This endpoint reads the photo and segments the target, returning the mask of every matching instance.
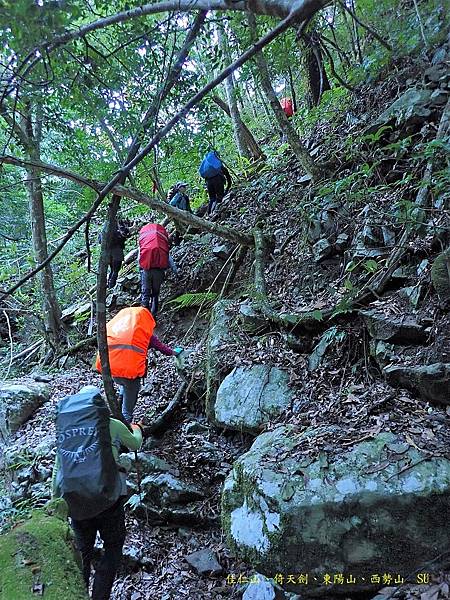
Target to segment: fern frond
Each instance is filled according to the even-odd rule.
[[[174,299],[167,302],[166,304],[175,304],[174,309],[184,309],[194,307],[203,306],[206,308],[212,305],[216,301],[218,297],[218,293],[212,292],[201,292],[199,293],[186,293],[181,295]]]

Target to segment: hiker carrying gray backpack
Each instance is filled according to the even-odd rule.
[[[104,543],[104,554],[96,567],[92,595],[93,600],[108,600],[121,558],[126,533],[124,511],[124,502],[126,495],[126,469],[118,464],[119,449],[122,444],[132,450],[138,450],[142,443],[142,433],[140,425],[131,425],[131,432],[123,422],[112,418],[99,389],[93,386],[85,386],[76,394],[62,399],[59,404],[56,421],[57,431],[57,452],[52,480],[53,496],[64,498],[68,506],[77,545],[82,557],[83,576],[88,590],[96,536],[98,531]]]

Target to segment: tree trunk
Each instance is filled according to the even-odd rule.
[[[43,193],[40,169],[34,166],[28,166],[26,170],[27,178],[26,185],[27,189],[32,233],[32,242],[34,259],[37,266],[46,260],[48,256]],[[41,272],[39,277],[42,299],[42,307],[46,341],[55,350],[60,346],[63,336],[64,329],[61,319],[61,312],[56,294],[51,264],[47,264]],[[22,144],[31,161],[40,161],[40,147],[41,127],[40,116],[36,117],[36,122],[33,124],[31,108],[28,108],[28,113],[24,119]]]
[[[242,134],[245,141],[246,145],[250,152],[251,158],[255,161],[259,159],[264,159],[265,156],[261,148],[251,132],[245,124],[246,123],[242,122],[242,127],[243,129]],[[231,112],[229,107],[225,101],[218,96],[213,96],[212,99],[231,119]]]
[[[235,141],[239,154],[249,160],[252,158],[250,150],[247,145],[244,130],[244,125],[241,118],[237,102],[234,76],[231,74],[225,79],[224,83],[230,115],[233,127],[233,133]],[[217,32],[220,46],[227,63],[231,63],[231,53],[227,42],[226,37],[220,27],[217,27]]]
[[[271,79],[267,63],[262,52],[258,52],[255,56],[262,88],[272,109],[277,122],[282,132],[286,137],[291,148],[299,162],[308,175],[314,179],[318,176],[320,172],[318,167],[301,141],[296,131],[283,110],[272,86]],[[248,13],[248,20],[252,42],[256,41],[257,35],[257,30],[256,19],[252,13]]]
[[[319,36],[314,27],[312,27],[307,31],[300,33],[298,40],[302,50],[302,56],[307,78],[308,94],[307,100],[309,108],[319,105],[323,92],[331,88],[323,62],[323,58],[320,46],[320,41]]]

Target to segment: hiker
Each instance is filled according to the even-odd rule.
[[[178,182],[175,186],[175,193],[170,201],[170,205],[180,210],[184,210],[190,213],[192,213],[190,205],[189,197],[186,192],[187,192],[187,183],[183,182]],[[185,224],[175,221],[175,230],[174,245],[179,245],[181,241],[183,236],[186,232],[187,228]]]
[[[110,271],[107,283],[108,289],[112,289],[116,284],[119,272],[123,263],[124,255],[125,243],[130,234],[127,222],[123,220],[118,220],[116,223],[112,234],[111,243],[109,250],[109,263]],[[99,236],[99,241],[101,244],[102,237],[104,234],[104,230]]]
[[[178,270],[169,252],[169,237],[167,231],[161,224],[150,223],[141,228],[138,239],[139,249],[139,253],[138,258],[141,276],[141,305],[150,310],[155,319],[158,309],[160,288],[164,280],[166,271],[169,266],[175,275],[178,275]]]
[[[280,100],[280,104],[285,114],[288,118],[291,118],[294,114],[294,109],[293,102],[291,98],[285,97]]]
[[[180,348],[173,349],[161,342],[153,332],[156,324],[150,311],[144,307],[129,307],[123,309],[111,320],[107,324],[107,339],[111,374],[114,380],[119,386],[120,390],[119,394],[122,407],[122,413],[125,420],[131,422],[141,384],[141,380],[147,373],[147,359],[148,349],[151,348],[167,356],[178,356],[184,351]],[[101,373],[101,367],[99,355],[97,355],[96,366],[97,370]]]
[[[52,479],[52,493],[54,497],[62,497],[67,503],[77,546],[82,556],[82,574],[88,591],[96,537],[98,532],[103,542],[104,553],[95,570],[92,595],[92,600],[108,600],[116,574],[122,558],[122,551],[126,533],[124,510],[124,503],[127,493],[126,468],[119,463],[119,449],[122,444],[131,450],[138,450],[142,443],[142,427],[133,423],[131,432],[124,423],[112,417],[99,389],[93,386],[85,386],[76,394],[64,398],[59,402],[56,422],[57,434],[57,450]]]
[[[208,211],[208,215],[211,215],[217,204],[221,202],[230,189],[232,183],[231,176],[228,170],[221,160],[217,152],[213,150],[206,154],[200,166],[199,171],[201,177],[205,179],[209,198]],[[225,188],[225,182],[227,187]]]

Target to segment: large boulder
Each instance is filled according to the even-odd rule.
[[[288,385],[289,377],[286,372],[270,365],[256,365],[249,367],[237,367],[223,381],[218,390],[215,405],[214,420],[219,425],[231,429],[253,433],[259,433],[262,427],[272,418],[280,415],[290,407],[292,399],[292,392]]]
[[[411,88],[407,90],[384,111],[368,128],[367,133],[374,133],[382,126],[393,124],[400,126],[409,123],[419,123],[424,121],[431,115],[432,111],[430,107],[432,103],[431,95],[433,91],[426,89]]]
[[[428,334],[425,328],[417,322],[415,318],[406,315],[398,317],[387,315],[380,313],[375,310],[368,310],[364,311],[360,311],[369,333],[372,338],[395,344],[424,344],[427,340]]]
[[[29,383],[19,384],[9,383],[0,386],[0,443],[5,441],[8,436],[18,430],[21,425],[33,414],[35,410],[44,404],[49,399],[50,393],[49,387],[42,383]]]
[[[450,247],[437,257],[433,263],[431,270],[431,277],[433,285],[441,301],[445,303],[450,300]]]
[[[416,366],[394,365],[385,367],[383,371],[389,383],[394,386],[405,388],[417,394],[422,398],[427,401],[445,404],[450,404],[450,363],[435,363],[430,365]]]
[[[34,511],[32,517],[0,537],[0,597],[9,600],[35,600],[42,596],[47,600],[88,600],[79,566],[77,562],[67,518],[67,509],[63,501],[52,501],[46,508]]]
[[[431,458],[389,432],[381,433],[372,440],[357,444],[350,450],[330,458],[324,452],[307,455],[308,450],[315,451],[315,436],[334,436],[331,428],[309,429],[302,433],[285,426],[260,435],[248,452],[238,459],[225,482],[222,497],[222,523],[230,546],[236,554],[266,576],[273,577],[278,573],[309,573],[309,585],[297,585],[285,580],[286,590],[303,594],[316,593],[324,582],[324,573],[353,573],[357,583],[335,586],[338,592],[374,590],[369,580],[376,564],[376,572],[410,573],[435,558],[450,542],[450,531],[441,525],[450,518],[450,461],[443,458]],[[328,594],[333,594],[333,585],[325,586]],[[297,448],[302,443],[302,454]]]

